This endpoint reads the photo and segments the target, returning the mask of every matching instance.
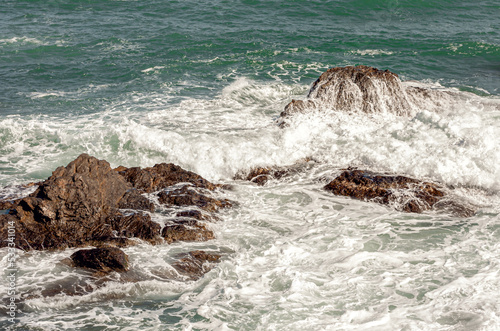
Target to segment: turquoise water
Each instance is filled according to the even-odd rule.
[[[84,152],[109,161],[112,166],[149,166],[161,162],[173,162],[215,181],[235,186],[226,196],[241,205],[223,215],[223,222],[211,224],[218,238],[210,242],[152,246],[144,244],[125,249],[135,268],[150,276],[169,267],[168,261],[181,250],[204,249],[224,252],[224,261],[198,282],[177,282],[153,278],[135,283],[113,281],[92,293],[76,296],[39,297],[36,291],[72,282],[73,277],[89,282],[86,274],[57,263],[72,252],[21,254],[18,286],[23,294],[23,312],[15,330],[364,330],[495,330],[500,328],[499,228],[500,154],[500,8],[498,1],[317,1],[3,0],[0,6],[0,180],[2,196],[23,194],[12,186],[47,178],[57,166],[66,164]],[[292,98],[304,98],[312,82],[329,67],[361,64],[392,70],[404,80],[429,88],[456,92],[459,98],[443,101],[440,109],[429,109],[424,102],[412,118],[330,112],[297,116],[286,129],[280,129],[274,120]],[[390,208],[331,196],[320,187],[349,165],[429,179],[448,185],[453,195],[477,206],[479,213],[466,220],[431,213],[422,215],[402,214]],[[311,156],[318,163],[283,182],[273,181],[262,187],[232,179],[236,174],[257,165],[286,165]],[[160,224],[162,215],[152,215]],[[3,252],[2,267],[7,263]]]

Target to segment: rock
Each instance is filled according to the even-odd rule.
[[[0,200],[0,211],[4,210],[8,210],[16,207],[20,199],[15,199],[17,200]]]
[[[184,211],[179,212],[175,215],[178,217],[182,217],[193,218],[197,220],[208,221],[217,221],[219,220],[215,215],[202,212],[199,210],[186,210]]]
[[[118,213],[106,221],[110,224],[115,236],[129,238],[139,238],[154,244],[156,244],[160,242],[159,238],[161,229],[161,225],[151,220],[151,216],[149,214],[141,213],[134,213],[130,215],[125,215]]]
[[[124,272],[128,270],[129,266],[128,256],[121,250],[115,247],[101,247],[99,248],[80,250],[72,254],[71,259],[75,267],[79,267],[91,269],[101,272],[107,273],[113,271]]]
[[[246,180],[254,182],[258,185],[262,186],[271,179],[280,179],[286,174],[286,170],[278,168],[279,169],[273,168],[264,168],[259,167],[251,169],[251,170],[246,177]]]
[[[149,193],[160,190],[179,183],[190,183],[197,187],[213,190],[218,186],[211,183],[202,177],[192,172],[184,170],[180,167],[170,163],[169,164],[161,163],[151,167],[142,169],[138,167],[131,168],[119,167],[115,169],[117,172],[137,189]]]
[[[167,224],[163,229],[161,234],[165,241],[170,244],[174,242],[181,241],[205,241],[215,239],[214,233],[201,223],[195,220],[191,220],[177,219],[171,224]]]
[[[384,204],[393,204],[399,209],[408,212],[413,212],[418,213],[430,209],[445,196],[444,191],[435,184],[414,179],[402,176],[384,176],[361,170],[346,170],[323,188],[337,195],[347,196],[363,200],[375,201]]]
[[[251,181],[255,183],[260,186],[264,185],[267,182],[272,179],[281,179],[285,177],[290,176],[299,172],[303,170],[315,162],[312,158],[306,158],[299,161],[292,165],[286,166],[257,167],[253,168],[247,173],[243,172],[239,172],[234,178],[236,180],[246,180]]]
[[[192,189],[187,186],[183,186],[182,188],[166,191],[162,191],[158,193],[158,201],[162,204],[173,206],[196,206],[202,209],[207,211],[214,212],[222,208],[226,208],[231,206],[231,202],[226,199],[216,199],[200,193]]]
[[[387,112],[399,115],[409,115],[411,112],[411,105],[407,98],[405,91],[405,87],[402,85],[398,75],[387,70],[381,70],[371,67],[361,65],[359,66],[351,66],[330,68],[325,72],[313,83],[306,100],[292,100],[281,114],[282,119],[283,118],[298,112],[303,112],[309,109],[318,108],[332,108],[341,111],[361,111],[366,113]]]
[[[65,249],[69,247],[98,246],[107,243],[121,247],[136,243],[130,238],[138,238],[154,244],[163,242],[161,235],[161,225],[151,220],[150,215],[141,211],[154,212],[155,204],[142,193],[166,188],[170,185],[185,182],[197,189],[207,190],[208,196],[186,186],[168,191],[158,192],[160,202],[173,206],[191,206],[213,212],[232,205],[228,200],[212,198],[209,194],[217,186],[197,175],[172,164],[162,164],[146,169],[118,167],[114,171],[106,161],[83,154],[66,166],[57,168],[47,180],[37,184],[38,188],[31,194],[13,203],[3,204],[10,212],[0,215],[0,232],[2,236],[0,247],[9,245],[8,232],[10,227],[15,226],[15,247],[25,250]],[[177,225],[181,232],[177,235],[172,233],[173,228],[164,229],[169,242],[180,240],[203,240],[214,239],[213,233],[202,225],[181,223]],[[196,216],[202,219],[209,219],[210,215],[191,213],[190,217]]]
[[[128,190],[120,200],[117,208],[124,209],[128,209],[141,210],[153,212],[155,211],[155,206],[153,202],[147,198],[142,195],[137,189],[133,188],[133,189]]]
[[[179,273],[189,279],[194,280],[198,279],[213,268],[213,263],[219,261],[221,256],[217,254],[207,253],[204,251],[193,251],[190,252],[172,265]]]
[[[83,154],[65,167],[60,167],[54,171],[51,177],[41,183],[35,192],[20,200],[16,208],[10,211],[11,216],[16,218],[16,246],[26,250],[33,249],[56,249],[83,246],[97,238],[111,237],[111,231],[104,221],[109,215],[115,214],[119,201],[131,186],[122,177],[112,170],[107,162]]]

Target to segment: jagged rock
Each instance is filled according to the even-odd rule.
[[[16,218],[16,246],[25,250],[34,249],[54,249],[83,246],[99,237],[110,237],[111,233],[104,221],[109,215],[114,213],[120,200],[131,186],[124,179],[111,169],[107,162],[83,154],[66,166],[57,168],[49,178],[40,184],[36,191],[21,200],[15,208],[10,210],[10,217]],[[5,240],[2,245],[6,244]]]
[[[172,265],[179,273],[188,278],[192,280],[198,279],[206,273],[212,269],[214,262],[218,262],[221,256],[217,254],[207,253],[204,251],[194,251],[190,252]]]
[[[142,190],[148,193],[160,190],[179,183],[190,183],[197,187],[213,190],[218,186],[211,183],[202,177],[192,172],[184,170],[180,167],[170,163],[169,164],[161,163],[151,167],[142,169],[138,167],[128,168],[122,166],[115,169],[115,171],[121,175],[137,189]]]
[[[405,88],[402,84],[397,74],[393,73],[388,70],[381,70],[371,67],[361,65],[359,66],[351,66],[330,68],[325,72],[313,83],[306,100],[292,100],[281,114],[282,118],[298,112],[303,112],[307,109],[329,107],[337,110],[356,111],[360,111],[368,113],[381,112],[388,112],[400,115],[407,115],[411,113],[411,105],[405,93]]]
[[[118,208],[123,209],[128,209],[141,210],[153,212],[155,211],[155,207],[154,203],[147,198],[142,195],[138,190],[134,188],[127,191],[121,199],[118,204]]]
[[[10,240],[14,240],[16,247],[25,250],[63,249],[68,247],[97,246],[107,243],[121,247],[134,244],[133,238],[138,238],[154,244],[163,242],[160,224],[152,221],[150,215],[137,210],[154,212],[156,205],[141,193],[164,188],[180,182],[186,182],[198,189],[214,190],[217,186],[197,175],[170,164],[162,164],[143,169],[122,167],[113,170],[106,161],[83,154],[66,166],[57,168],[48,179],[40,183],[35,192],[13,203],[3,204],[10,212],[0,215],[0,247],[8,246]],[[231,206],[229,201],[202,194],[186,187],[159,192],[159,200],[169,205],[198,207],[208,211],[215,211],[221,208]],[[168,227],[163,232],[169,242],[180,240],[206,240],[215,238],[213,233],[200,224],[191,224],[179,222],[178,227],[181,232],[177,234],[171,233],[174,228]],[[211,216],[192,212],[188,216],[208,220]],[[14,239],[8,237],[8,228],[14,226],[16,235]],[[127,209],[122,213],[120,209]]]
[[[198,210],[186,210],[184,211],[179,212],[175,215],[178,217],[182,217],[193,218],[197,220],[208,221],[217,221],[218,219],[215,215],[202,212]]]
[[[340,175],[328,184],[325,189],[337,195],[349,196],[355,198],[363,200],[372,200],[384,204],[394,203],[400,201],[402,210],[409,212],[421,212],[430,208],[445,195],[434,183],[422,182],[411,178],[400,176],[383,176],[374,174],[370,172],[358,170],[346,170]]]
[[[173,206],[196,206],[202,209],[207,211],[214,212],[221,208],[226,208],[232,206],[228,199],[216,199],[200,193],[192,189],[187,186],[182,186],[184,187],[178,189],[166,191],[162,191],[158,193],[158,201],[162,204]]]
[[[75,267],[81,267],[95,270],[101,272],[107,273],[112,271],[123,272],[128,270],[129,266],[128,256],[121,250],[115,247],[102,247],[93,249],[79,250],[71,255],[71,259]]]
[[[125,215],[118,213],[106,221],[111,225],[111,227],[117,237],[134,238],[132,237],[139,238],[154,244],[159,243],[159,238],[161,227],[159,224],[151,220],[151,216],[149,214],[139,213],[134,213],[130,215]]]
[[[211,230],[207,229],[205,225],[195,220],[189,220],[179,219],[175,220],[173,224],[167,224],[163,229],[161,234],[165,241],[170,244],[174,242],[181,241],[205,241],[210,240],[215,238],[214,234]]]
[[[392,204],[402,211],[419,213],[432,208],[446,196],[444,189],[433,183],[425,182],[402,176],[394,176],[378,175],[367,171],[357,170],[346,170],[323,188],[337,195],[347,196],[358,199],[373,201],[384,204]]]

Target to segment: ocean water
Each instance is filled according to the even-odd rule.
[[[238,206],[221,214],[221,221],[209,225],[217,235],[214,241],[152,246],[144,243],[126,249],[133,269],[143,279],[132,282],[115,275],[102,284],[86,271],[72,269],[60,262],[74,251],[19,253],[17,286],[21,311],[15,324],[8,323],[5,307],[1,307],[0,327],[15,330],[500,330],[500,6],[498,1],[340,1],[42,0],[2,0],[0,4],[0,196],[17,196],[30,193],[15,186],[43,179],[84,152],[108,161],[113,166],[147,166],[170,161],[216,182],[233,185],[223,196],[238,202]],[[277,126],[277,117],[289,100],[305,98],[313,81],[329,67],[362,64],[396,72],[406,84],[452,92],[455,96],[434,105],[423,98],[410,117],[329,110],[294,116],[286,128]],[[348,166],[421,178],[446,185],[451,196],[478,209],[477,214],[466,219],[433,212],[418,214],[400,213],[393,208],[331,195],[321,188]],[[221,253],[223,261],[198,281],[179,281],[166,278],[175,255],[195,249]],[[312,158],[301,171],[282,180],[272,180],[262,187],[233,178],[255,166],[289,165]],[[7,250],[0,250],[0,293],[7,293]],[[157,214],[152,217],[161,224],[165,215]]]

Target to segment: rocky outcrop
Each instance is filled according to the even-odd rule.
[[[99,248],[80,250],[72,254],[70,258],[74,266],[90,269],[104,273],[108,273],[112,271],[121,272],[126,272],[129,268],[129,262],[128,257],[121,249],[114,247],[101,247]]]
[[[426,210],[447,208],[455,214],[459,216],[470,216],[475,212],[467,207],[445,199],[446,196],[445,189],[433,183],[425,182],[402,176],[395,176],[379,175],[368,171],[356,170],[346,170],[323,188],[337,195],[347,196],[358,199],[393,205],[399,210],[407,212],[420,213]],[[453,208],[449,207],[453,204]]]
[[[230,206],[229,201],[213,197],[196,191],[187,186],[171,189],[171,185],[187,182],[189,186],[206,190],[214,190],[217,186],[197,175],[172,164],[159,164],[146,169],[118,167],[114,171],[106,161],[83,154],[65,167],[58,167],[47,180],[40,183],[36,191],[26,197],[5,205],[9,210],[8,215],[0,215],[0,232],[2,236],[0,247],[8,246],[7,233],[9,224],[14,224],[16,229],[15,246],[24,250],[64,249],[69,247],[98,246],[106,243],[118,246],[126,246],[134,243],[130,238],[137,238],[155,244],[163,241],[162,236],[167,238],[167,242],[182,240],[206,240],[214,238],[213,234],[200,222],[202,218],[209,219],[210,212]],[[192,207],[204,209],[208,214],[193,211],[182,218],[177,227],[181,232],[176,235],[172,233],[173,228],[168,224],[162,235],[162,225],[152,220],[148,213],[156,210],[154,202],[142,194],[157,191],[159,201],[169,207]],[[193,223],[186,227],[186,221]],[[200,233],[195,235],[196,229]]]
[[[352,66],[330,68],[319,77],[313,84],[305,100],[292,100],[280,115],[283,119],[293,114],[307,111],[313,109],[320,109],[327,108],[342,111],[373,113],[385,112],[400,115],[411,115],[415,101],[431,92],[421,88],[411,87],[404,87],[398,75],[388,70],[381,70],[367,66]]]

